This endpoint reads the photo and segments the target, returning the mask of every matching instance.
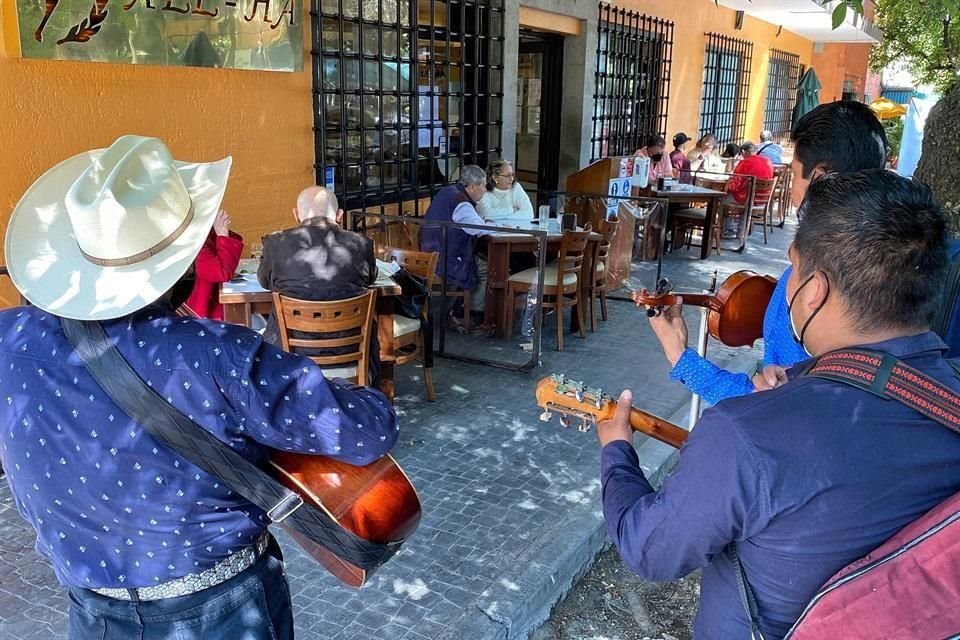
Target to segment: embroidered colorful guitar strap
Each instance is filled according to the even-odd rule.
[[[865,390],[877,396],[898,401],[914,409],[925,416],[960,434],[960,395],[940,382],[908,365],[889,354],[862,349],[845,349],[828,353],[820,357],[804,374],[848,384]]]

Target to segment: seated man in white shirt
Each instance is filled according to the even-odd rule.
[[[438,275],[443,274],[445,264],[447,287],[470,291],[471,311],[483,311],[486,285],[486,261],[477,259],[475,252],[476,238],[493,233],[492,229],[478,229],[453,226],[447,228],[447,236],[445,244],[442,226],[432,226],[429,222],[451,222],[460,224],[487,225],[477,212],[476,206],[486,192],[486,173],[477,165],[467,165],[462,168],[458,182],[443,188],[433,197],[424,217],[424,223],[420,231],[420,246],[422,251],[440,253]],[[458,309],[454,308],[449,313],[448,322],[456,328],[461,328]],[[462,300],[458,298],[457,305],[462,304]]]

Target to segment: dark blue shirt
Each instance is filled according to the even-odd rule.
[[[765,637],[782,638],[819,586],[837,571],[880,545],[897,531],[960,489],[960,437],[908,407],[841,383],[801,376],[774,390],[727,400],[706,412],[681,450],[678,466],[656,493],[644,477],[633,448],[623,441],[607,444],[602,453],[603,508],[610,535],[628,567],[648,580],[673,580],[703,566],[700,609],[694,625],[697,640],[750,638],[747,619],[724,548],[734,540],[757,602]],[[944,344],[931,332],[868,346],[892,354],[960,392],[960,380],[942,356]]]
[[[691,349],[686,349],[671,372],[671,379],[677,380],[712,405],[724,399],[749,394],[755,390],[750,375],[723,370]],[[773,365],[788,367],[807,358],[807,353],[793,338],[786,296],[786,288],[792,267],[788,267],[780,278],[766,309],[763,324],[764,366]]]
[[[266,514],[217,480],[156,442],[113,403],[90,376],[63,333],[59,319],[33,306],[0,312],[0,454],[19,512],[37,529],[37,551],[50,559],[62,585],[82,587],[137,587],[165,582],[206,568],[254,541],[268,525]],[[132,368],[168,402],[252,461],[265,462],[271,448],[330,456],[355,464],[366,464],[387,452],[396,441],[398,426],[392,409],[381,392],[327,379],[309,359],[284,353],[263,342],[259,334],[242,327],[178,317],[158,305],[123,319],[102,324]]]

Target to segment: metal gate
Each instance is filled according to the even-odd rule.
[[[441,186],[456,179],[462,166],[469,164],[486,166],[489,154],[500,154],[501,144],[503,77],[504,0],[311,0],[316,184],[332,186],[345,210],[382,211],[385,205],[412,207],[411,213],[422,215],[419,199],[431,196]]]
[[[665,135],[669,100],[674,26],[673,22],[613,7],[602,2],[599,7],[597,65],[594,104],[591,162],[605,157],[632,154],[645,144],[645,139],[652,134]]]
[[[701,137],[708,133],[715,135],[720,148],[731,142],[739,144],[744,141],[752,59],[752,43],[708,32],[705,54],[699,133]]]

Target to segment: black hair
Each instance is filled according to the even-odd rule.
[[[818,106],[802,117],[791,132],[791,139],[795,145],[794,155],[803,166],[803,178],[809,178],[813,170],[820,164],[828,172],[850,173],[867,169],[885,167],[887,140],[883,127],[873,111],[865,104],[853,101],[838,101]]]
[[[832,174],[811,184],[807,194],[806,214],[800,222],[793,244],[801,279],[819,270],[827,275],[833,292],[842,296],[855,327],[863,331],[899,328],[926,330],[941,303],[948,261],[945,214],[926,186],[882,169],[873,169],[849,174]]]
[[[648,136],[646,143],[647,148],[658,146],[662,147],[666,147],[666,141],[664,137],[657,134]]]
[[[726,145],[725,149],[721,155],[722,158],[735,158],[740,152],[740,147],[735,143],[731,142]]]

